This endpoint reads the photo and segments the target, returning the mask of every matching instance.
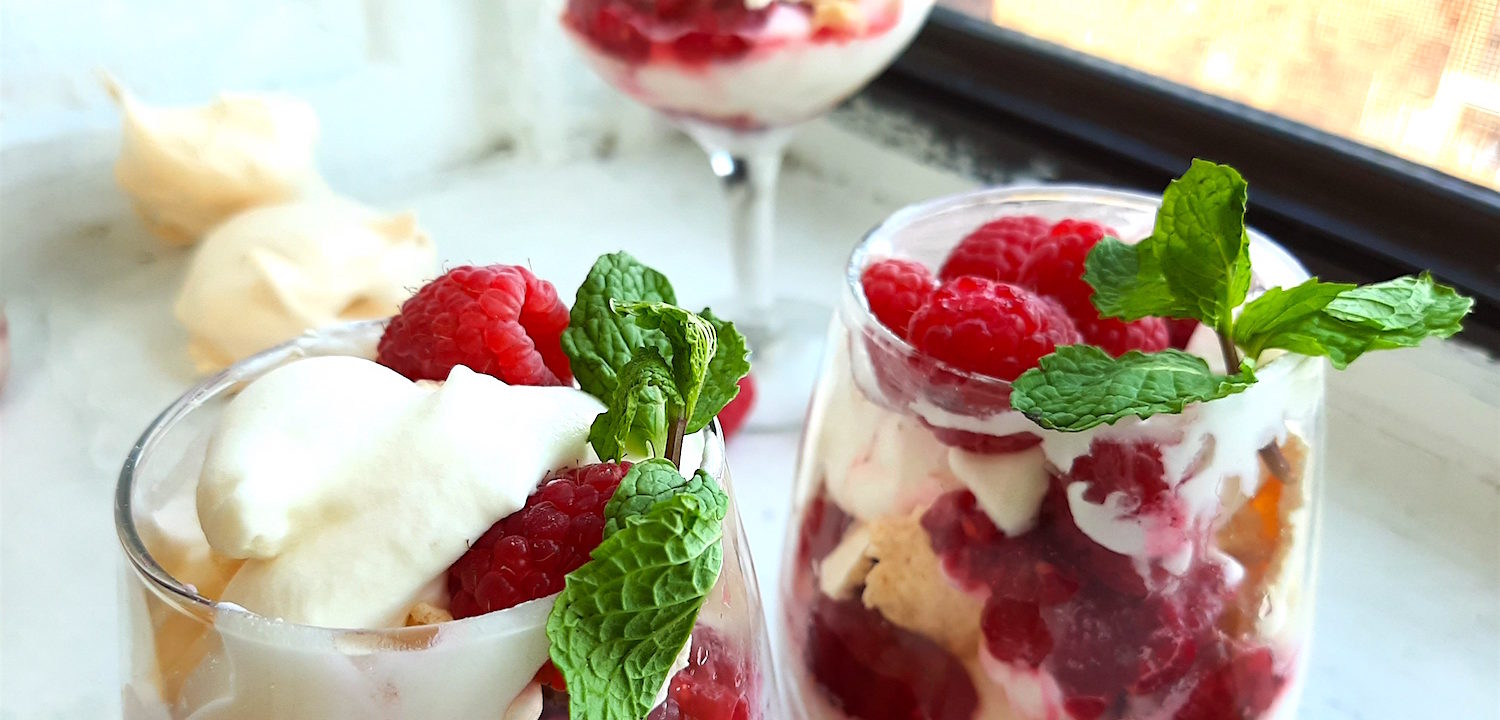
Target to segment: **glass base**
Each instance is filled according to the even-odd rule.
[[[713,304],[715,308],[723,307],[723,316],[733,321],[750,345],[753,377],[756,385],[756,397],[745,427],[750,432],[778,432],[798,429],[803,420],[820,367],[825,334],[832,308],[801,299],[777,298],[769,309],[751,309],[743,303],[731,300]]]

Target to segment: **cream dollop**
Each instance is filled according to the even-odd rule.
[[[393,314],[410,293],[434,274],[437,262],[435,245],[410,212],[387,216],[346,200],[328,197],[248,210],[212,231],[195,253],[175,305],[175,314],[190,334],[189,352],[201,370],[213,370],[315,328],[353,320],[383,317]]]
[[[193,107],[155,107],[138,100],[108,76],[105,85],[123,112],[123,138],[114,176],[150,230],[167,241],[183,244],[193,243],[214,226],[247,208],[288,201],[323,189],[324,184],[317,172],[314,153],[320,127],[315,113],[307,103],[286,95],[224,93],[208,105]]]
[[[604,409],[596,399],[573,388],[512,386],[459,365],[442,384],[412,382],[367,359],[337,356],[303,359],[277,369],[250,384],[229,405],[209,444],[197,492],[198,515],[208,542],[220,555],[247,560],[219,598],[265,616],[303,624],[353,628],[399,627],[425,587],[457,559],[495,521],[519,509],[546,473],[592,460],[586,439],[591,422]]]

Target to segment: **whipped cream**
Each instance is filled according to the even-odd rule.
[[[573,388],[513,386],[458,366],[444,384],[414,383],[367,359],[335,356],[303,359],[274,370],[247,386],[229,405],[209,445],[197,493],[199,517],[208,542],[220,555],[247,560],[219,598],[264,616],[307,625],[360,628],[398,627],[430,581],[449,567],[495,521],[518,510],[548,471],[590,462],[587,429],[604,407],[592,397]]]
[[[315,165],[314,152],[319,133],[318,120],[310,105],[286,95],[225,93],[204,107],[155,107],[140,101],[108,76],[105,85],[123,112],[123,139],[114,176],[150,230],[167,241],[184,244],[195,242],[209,229],[246,208],[282,202],[324,190]]]
[[[390,316],[416,287],[435,274],[437,249],[410,212],[386,216],[347,200],[327,197],[255,209],[241,214],[211,232],[195,252],[173,311],[190,335],[189,352],[201,371],[213,370],[290,339],[307,330],[347,321]]]

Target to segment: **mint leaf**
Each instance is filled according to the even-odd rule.
[[[638,261],[626,252],[602,255],[595,263],[577,292],[570,314],[569,326],[562,334],[561,342],[581,389],[605,401],[613,396],[620,374],[639,348],[655,349],[661,357],[671,359],[671,347],[660,333],[642,330],[631,317],[622,317],[611,310],[610,302],[654,302],[675,303],[675,295],[669,282],[662,274]]]
[[[1112,239],[1103,240],[1089,253],[1084,278],[1095,289],[1094,304],[1104,316],[1133,320],[1148,316],[1193,318],[1227,333],[1234,309],[1244,302],[1251,280],[1248,241],[1244,221],[1248,188],[1242,177],[1230,167],[1195,159],[1187,172],[1167,187],[1151,235],[1134,246]]]
[[[689,311],[671,304],[646,302],[634,303],[611,303],[611,307],[617,313],[634,319],[639,328],[660,331],[666,338],[672,353],[671,358],[672,375],[682,402],[682,412],[673,416],[685,418],[691,416],[701,392],[709,364],[717,349],[716,330],[707,320]]]
[[[722,567],[722,510],[707,506],[700,495],[679,492],[653,504],[645,513],[633,517],[596,547],[591,561],[569,575],[546,623],[551,657],[568,685],[570,716],[573,720],[637,720],[648,715],[679,651],[687,643],[700,610]]]
[[[590,429],[589,440],[600,459],[619,462],[629,450],[639,454],[658,455],[665,452],[671,419],[683,415],[682,401],[669,366],[654,350],[645,350],[638,353],[618,375],[616,389],[607,406],[607,410],[596,418]]]
[[[1255,380],[1248,366],[1235,376],[1215,375],[1202,358],[1175,349],[1147,354],[1133,350],[1116,359],[1093,345],[1067,345],[1040,359],[1039,367],[1026,371],[1012,383],[1011,406],[1044,428],[1076,433],[1103,424],[1111,424],[1127,416],[1147,417],[1163,413],[1180,413],[1187,404],[1212,400],[1243,391]]]
[[[707,426],[739,393],[739,381],[749,373],[750,368],[748,344],[732,322],[718,318],[706,308],[699,314],[714,327],[717,338],[717,349],[710,362],[700,396],[686,427],[686,433],[694,433]]]
[[[1127,244],[1113,237],[1105,237],[1098,242],[1086,258],[1083,278],[1094,288],[1093,303],[1103,316],[1131,321],[1150,316],[1192,316],[1194,310],[1184,304],[1177,303],[1163,275],[1152,243],[1149,238],[1136,245]]]
[[[633,465],[622,480],[615,494],[605,508],[605,537],[610,536],[633,518],[646,514],[651,506],[676,494],[685,493],[698,496],[710,515],[722,521],[727,513],[728,498],[704,470],[698,469],[691,479],[684,478],[679,469],[667,460],[653,459]]]
[[[1342,369],[1365,352],[1415,346],[1428,337],[1449,337],[1461,330],[1461,320],[1472,308],[1472,300],[1433,280],[1427,273],[1366,286],[1319,282],[1311,279],[1288,291],[1274,288],[1247,305],[1234,326],[1234,339],[1253,358],[1268,348],[1279,348],[1310,356],[1326,356],[1336,368]]]

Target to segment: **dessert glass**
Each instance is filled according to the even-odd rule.
[[[562,22],[593,69],[611,85],[664,115],[690,135],[709,155],[711,170],[721,181],[729,209],[731,246],[736,284],[731,299],[713,304],[744,333],[755,356],[755,373],[760,391],[748,422],[753,429],[790,428],[802,419],[816,371],[818,342],[828,311],[805,301],[774,296],[774,198],[782,157],[798,126],[823,114],[871,81],[910,43],[931,10],[934,0],[566,0]]]
[[[1053,186],[978,191],[902,209],[869,234],[853,254],[803,438],[782,587],[783,675],[795,717],[816,719],[1047,720],[1237,718],[1293,718],[1310,632],[1325,368],[1323,360],[1285,353],[1255,368],[1260,381],[1242,394],[1143,420],[1132,418],[1079,433],[1045,432],[1009,408],[1009,385],[924,359],[872,316],[861,290],[860,275],[868,264],[885,257],[910,258],[936,269],[960,238],[982,224],[1006,215],[1076,218],[1112,226],[1129,243],[1150,234],[1159,197],[1083,187]],[[1253,293],[1306,280],[1307,271],[1282,248],[1252,230]],[[1216,336],[1200,327],[1188,347],[1222,368]],[[1143,500],[1142,478],[1165,480],[1163,494]]]
[[[553,597],[472,618],[404,628],[326,628],[293,624],[260,616],[232,604],[214,602],[238,565],[210,551],[197,523],[193,494],[208,437],[228,401],[250,381],[295,359],[325,355],[372,356],[384,322],[370,320],[319,331],[247,359],[194,387],[163,412],[147,429],[126,460],[117,489],[114,518],[128,565],[123,576],[123,707],[126,720],[175,718],[257,720],[419,719],[535,720],[538,714],[508,715],[507,711],[548,656],[544,627]],[[754,574],[736,510],[717,422],[708,430],[703,465],[730,496],[722,571],[694,627],[688,668],[668,682],[700,682],[742,702],[741,720],[773,717],[777,698]],[[566,718],[565,698],[546,689],[540,718]],[[649,717],[693,718],[693,713],[659,706]]]

